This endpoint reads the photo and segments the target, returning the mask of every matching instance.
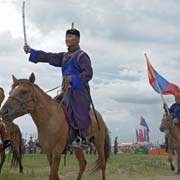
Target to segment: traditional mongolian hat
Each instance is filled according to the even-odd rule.
[[[75,35],[79,37],[80,37],[80,31],[74,28],[74,22],[72,22],[72,25],[70,30],[69,28],[66,32],[66,35],[70,34]]]

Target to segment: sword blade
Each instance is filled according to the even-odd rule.
[[[23,25],[23,31],[24,37],[24,41],[25,47],[27,45],[27,41],[26,32],[25,19],[25,1],[23,1],[22,11]]]

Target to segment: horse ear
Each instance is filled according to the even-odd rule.
[[[14,84],[17,80],[15,76],[13,74],[12,76],[13,82]]]
[[[5,97],[3,88],[0,87],[0,107],[1,105],[1,104],[3,101]]]
[[[33,72],[32,72],[29,78],[29,81],[32,83],[36,82],[35,81],[35,76]]]

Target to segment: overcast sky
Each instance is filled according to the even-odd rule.
[[[153,142],[157,141],[162,142],[164,135],[159,130],[160,120],[163,114],[162,103],[159,95],[151,87],[148,83],[146,62],[144,56],[144,51],[148,55],[152,64],[157,71],[171,82],[180,85],[180,65],[179,61],[180,57],[179,47],[180,43],[180,18],[179,14],[180,10],[180,1],[176,0],[125,0],[65,0],[26,0],[26,24],[28,44],[35,49],[40,49],[49,52],[57,52],[66,51],[66,47],[64,42],[65,36],[65,31],[70,28],[71,22],[75,21],[75,28],[79,29],[81,33],[81,40],[80,45],[83,50],[87,52],[91,59],[94,72],[94,77],[90,83],[92,96],[95,106],[102,114],[111,133],[112,141],[117,135],[119,142],[128,142],[135,141],[135,129],[140,127],[139,120],[141,115],[145,118],[150,127],[150,137]],[[0,7],[0,86],[4,88],[7,97],[12,83],[11,75],[13,74],[18,78],[28,78],[31,72],[34,72],[36,76],[36,82],[42,89],[47,90],[60,85],[61,81],[61,69],[45,64],[35,64],[28,62],[28,56],[23,51],[24,40],[23,39],[22,16],[22,0],[0,0]],[[22,132],[35,133],[36,129],[31,118],[27,115],[14,121],[20,126]],[[170,106],[175,101],[172,95],[164,97]],[[56,96],[56,90],[49,95]]]

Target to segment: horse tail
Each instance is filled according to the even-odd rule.
[[[17,156],[16,152],[13,150],[12,154],[11,167],[17,167],[18,163]]]
[[[22,153],[23,155],[22,148],[22,135],[20,130],[18,126],[17,127],[19,134],[19,147],[20,159],[22,158]]]
[[[104,149],[105,161],[106,163],[110,155],[111,151],[111,142],[108,129],[106,126],[105,129],[106,127],[105,132],[105,138]]]
[[[108,129],[105,124],[105,131],[104,146],[103,150],[104,152],[104,163],[101,162],[103,162],[102,159],[100,159],[98,158],[95,163],[94,167],[91,169],[91,173],[93,173],[99,170],[104,166],[106,166],[107,160],[109,159],[111,151],[111,143]]]
[[[18,147],[19,154],[16,154],[18,153],[14,150],[16,149],[13,149],[12,154],[11,167],[16,167],[18,164],[19,160],[21,160],[22,156],[22,135],[20,130],[18,126],[16,124],[15,128],[16,127],[18,131],[19,142]]]

